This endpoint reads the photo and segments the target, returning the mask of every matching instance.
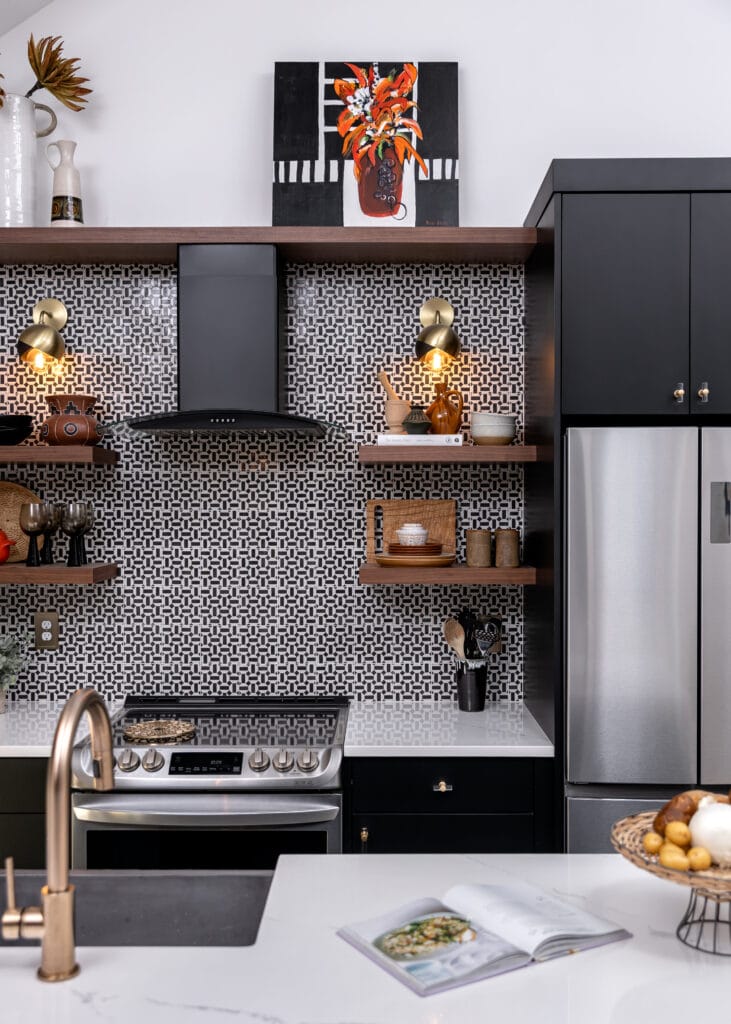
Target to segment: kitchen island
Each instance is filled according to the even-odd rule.
[[[79,948],[80,976],[56,985],[36,981],[39,950],[31,948],[0,949],[0,982],[3,1024],[153,1021],[164,1024],[234,1021],[282,1024],[469,1024],[490,1020],[515,1024],[621,1024],[655,1019],[671,1008],[673,1019],[697,1020],[724,1010],[728,1002],[728,959],[693,951],[676,940],[675,929],[686,905],[688,889],[649,876],[616,855],[530,855],[286,856],[279,859],[256,944],[245,948]],[[634,938],[529,967],[429,997],[419,997],[336,935],[338,927],[378,915],[424,895],[438,898],[455,883],[508,883],[521,878],[627,928]]]

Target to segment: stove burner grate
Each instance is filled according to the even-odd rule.
[[[192,722],[173,719],[158,719],[136,722],[124,727],[124,740],[137,743],[174,744],[184,742],[193,738],[197,729]]]

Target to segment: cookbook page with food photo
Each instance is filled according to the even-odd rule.
[[[338,934],[419,994],[427,995],[472,982],[557,956],[630,937],[629,932],[529,885],[518,883],[510,886],[458,885],[449,890],[442,901],[428,898],[410,903],[384,915],[339,929]]]

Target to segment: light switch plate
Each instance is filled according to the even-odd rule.
[[[35,647],[38,650],[57,650],[59,643],[59,616],[57,611],[39,611],[34,614],[34,625]]]

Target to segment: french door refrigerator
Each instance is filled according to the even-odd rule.
[[[566,588],[567,844],[571,852],[592,852],[610,849],[609,832],[612,822],[627,814],[656,807],[679,789],[701,786],[728,786],[731,782],[731,428],[653,427],[570,428],[566,440],[565,584]]]

